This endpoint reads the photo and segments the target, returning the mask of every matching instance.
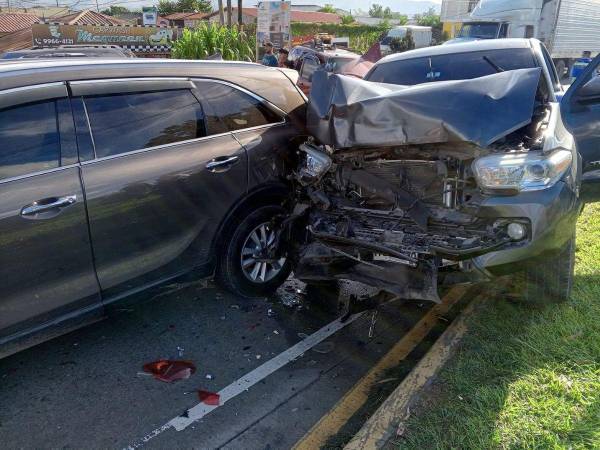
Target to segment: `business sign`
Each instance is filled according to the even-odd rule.
[[[290,46],[291,36],[290,17],[291,19],[291,1],[263,1],[258,3],[257,32],[256,40],[257,42],[257,57],[260,62],[265,52],[264,44],[271,41],[276,49]]]
[[[169,50],[172,42],[178,38],[181,32],[180,28],[172,27],[108,26],[74,25],[32,24],[33,45],[41,47],[56,47],[62,45],[115,45],[136,50]]]
[[[157,8],[153,6],[151,7],[142,7],[142,22],[144,26],[155,25],[157,25],[158,15]]]

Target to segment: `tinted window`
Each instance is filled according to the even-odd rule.
[[[497,73],[496,67],[505,70],[511,70],[537,67],[534,58],[530,49],[502,49],[498,50],[442,55],[436,56],[395,61],[378,65],[366,78],[370,81],[404,85],[412,85],[434,81],[470,79]]]
[[[55,101],[47,101],[17,106],[0,111],[0,179],[17,176],[29,173],[58,167],[60,159],[60,141]]]
[[[271,123],[280,123],[283,119],[268,108],[257,99],[239,90],[225,84],[210,82],[202,82],[197,84],[198,87],[196,91],[203,102],[209,134],[214,134],[265,125]]]
[[[89,118],[96,151],[96,157],[103,157],[140,149],[198,138],[206,135],[201,107],[192,92],[185,90],[164,91],[91,96],[84,99]]]

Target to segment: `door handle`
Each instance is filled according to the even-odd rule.
[[[39,200],[33,203],[22,208],[21,213],[22,216],[30,216],[56,209],[63,208],[73,204],[77,201],[77,195],[70,195],[66,196],[57,198],[55,197]]]
[[[223,171],[238,162],[240,157],[238,156],[229,156],[225,157],[219,157],[212,160],[206,164],[206,168],[211,171]]]

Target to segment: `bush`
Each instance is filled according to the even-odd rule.
[[[225,60],[254,61],[254,57],[256,43],[254,34],[250,34],[239,30],[237,26],[233,26],[230,28],[214,23],[202,22],[194,29],[184,29],[181,37],[173,43],[172,50],[172,57],[182,59],[204,59],[219,52]]]
[[[350,37],[350,48],[360,53],[364,53],[390,29],[389,23],[384,23],[377,26],[372,26],[356,24],[323,24],[295,22],[291,24],[292,36],[297,36],[314,35],[318,33],[325,33],[332,34],[338,37]]]

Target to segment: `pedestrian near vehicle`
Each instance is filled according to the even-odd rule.
[[[265,54],[262,59],[262,64],[266,66],[277,67],[278,67],[278,60],[276,56],[274,55],[273,50],[273,45],[271,42],[267,42],[265,45],[266,50]]]

